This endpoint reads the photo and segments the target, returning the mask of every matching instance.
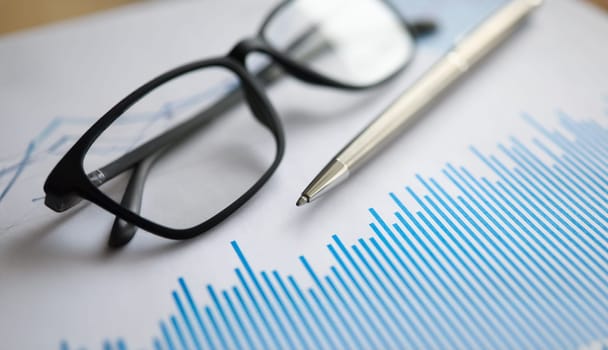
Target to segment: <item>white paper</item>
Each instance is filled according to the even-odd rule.
[[[422,209],[403,188],[409,186],[420,195],[429,194],[415,176],[437,179],[452,195],[462,194],[442,173],[446,163],[466,167],[477,176],[496,181],[501,179],[469,150],[471,145],[485,154],[500,154],[498,144],[512,146],[511,135],[529,145],[542,136],[522,115],[529,115],[546,128],[564,130],[558,118],[562,112],[578,122],[589,121],[608,126],[608,47],[604,44],[608,29],[606,14],[586,3],[549,0],[517,32],[453,88],[411,129],[334,192],[307,207],[297,208],[294,204],[300,192],[330,157],[393,100],[458,37],[498,6],[499,2],[411,2],[397,4],[411,18],[424,15],[437,17],[441,30],[436,36],[422,40],[413,64],[394,81],[368,92],[343,92],[309,86],[288,77],[269,89],[269,97],[285,124],[287,147],[284,160],[267,185],[230,219],[198,238],[177,244],[140,231],[126,248],[113,253],[105,247],[113,217],[92,204],[59,215],[44,207],[42,185],[47,175],[66,150],[97,118],[133,89],[161,72],[194,59],[223,55],[241,38],[253,36],[274,1],[232,1],[216,2],[156,2],[134,5],[89,17],[0,38],[0,170],[0,332],[4,349],[20,349],[102,347],[153,348],[156,338],[168,349],[158,321],[167,323],[175,348],[182,348],[168,316],[180,316],[170,292],[181,291],[177,277],[183,277],[200,307],[214,303],[206,288],[211,284],[218,293],[239,283],[233,269],[242,267],[230,243],[236,240],[256,272],[278,270],[284,278],[292,273],[304,289],[315,284],[297,257],[305,256],[321,277],[330,273],[329,267],[337,263],[326,248],[335,233],[349,246],[374,235],[369,225],[375,219],[367,210],[372,207],[392,224],[399,221],[392,215],[398,208],[387,193],[395,192],[413,212]],[[591,288],[604,285],[608,277],[597,263],[606,261],[606,221],[593,210],[606,215],[606,136],[599,130],[590,178],[597,182],[575,179],[573,183],[589,192],[590,205],[556,195],[557,215],[573,227],[572,252],[555,251],[567,257],[561,265],[535,242],[543,258],[528,271],[521,266],[531,258],[518,249],[498,256],[498,262],[513,257],[515,267],[502,270],[496,267],[507,282],[479,283],[494,273],[481,265],[460,275],[454,270],[462,266],[455,258],[454,267],[433,248],[445,270],[429,259],[439,274],[433,274],[429,267],[411,271],[439,302],[430,312],[414,300],[417,289],[403,291],[430,327],[417,336],[404,320],[405,332],[392,341],[388,330],[380,332],[391,347],[556,347],[571,348],[606,345],[608,334],[606,315],[606,292]],[[549,286],[563,287],[536,306],[534,293],[529,299],[531,308],[521,316],[512,316],[525,307],[517,300],[492,316],[493,304],[470,317],[459,308],[439,298],[489,297],[513,286],[513,294],[526,296],[527,280]],[[315,348],[313,336],[299,340],[296,329],[282,312],[280,304],[271,302],[281,321],[269,327],[279,333],[278,345]],[[473,327],[487,319],[494,323],[514,318],[512,340],[507,340],[505,327],[493,334]],[[246,337],[240,332],[235,341],[215,308],[215,316],[229,347],[246,346]],[[337,330],[344,335],[365,312],[372,313],[373,306],[365,306]],[[363,340],[362,332],[347,347],[384,347],[380,340]],[[273,345],[268,329],[257,339],[253,328],[248,328],[255,347],[264,347],[261,338]],[[189,349],[197,347],[183,319],[178,319]],[[521,331],[528,312],[537,336]],[[320,345],[341,344],[337,335],[329,340],[320,336]],[[519,266],[524,272],[521,286],[512,281],[507,269],[517,279]],[[340,314],[348,316],[348,309],[334,295]],[[586,299],[567,299],[583,287]],[[378,299],[389,303],[396,289]],[[444,321],[433,321],[443,310],[448,313]],[[474,298],[464,308],[485,304]],[[215,334],[210,341],[221,348],[221,339]],[[471,273],[481,276],[479,280],[461,278]],[[580,315],[583,329],[572,326]],[[577,313],[567,314],[575,305],[583,306]],[[465,288],[470,285],[478,287],[479,295]],[[265,315],[273,322],[269,309],[263,305]],[[551,165],[556,163],[546,155],[542,160]],[[570,222],[567,215],[582,226],[581,230]],[[540,219],[555,232],[550,220]],[[409,311],[404,300],[397,306]],[[327,320],[319,327],[332,328]],[[466,289],[448,288],[456,283]],[[440,245],[449,258],[448,246]],[[514,243],[527,244],[516,236]],[[281,335],[281,324],[289,335]]]

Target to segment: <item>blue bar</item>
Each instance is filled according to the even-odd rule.
[[[503,236],[510,238],[510,232],[506,231],[502,225],[489,213],[487,209],[471,196],[469,192],[463,191],[469,198],[492,224],[491,225],[477,213],[478,217],[486,228],[501,244],[530,274],[534,275],[534,281],[543,282],[535,272],[517,253],[503,238]],[[550,314],[556,313],[556,305],[547,298],[547,297],[525,273],[504,253],[502,249],[498,248],[498,250],[504,258],[508,260],[513,267],[518,273],[541,299],[536,299],[536,306],[540,307],[539,302],[542,301],[549,307],[544,309],[541,315],[546,317]],[[476,190],[472,186],[460,173],[450,166],[450,168],[469,189],[488,206],[488,201]],[[552,328],[547,326],[545,330],[551,333],[550,337],[546,338],[552,340],[559,339],[561,331],[557,333]],[[560,320],[564,315],[552,315],[551,320]],[[531,299],[534,295],[526,288],[522,288]],[[497,227],[500,233],[491,226],[493,225]],[[546,283],[542,285],[547,288]],[[517,247],[521,250],[521,246]]]
[[[231,323],[228,318],[212,286],[208,284],[207,289],[216,308],[220,315],[237,349],[243,349],[238,339],[238,337],[233,328]]]
[[[541,271],[541,274],[548,278],[557,289],[564,295],[565,299],[560,296],[549,286],[531,269],[530,270],[536,279],[540,281],[545,290],[557,300],[562,307],[567,308],[565,313],[560,313],[562,316],[561,320],[567,320],[567,315],[571,315],[577,318],[574,323],[570,322],[560,331],[564,332],[569,328],[576,329],[576,333],[584,339],[583,335],[584,331],[577,328],[578,324],[583,322],[574,311],[565,301],[576,302],[556,279],[527,251],[531,250],[548,266],[552,268],[554,273],[561,275],[545,257],[512,225],[510,221],[497,210],[493,205],[486,203],[492,212],[508,227],[510,232],[512,232],[524,242],[528,249],[524,248],[515,240],[509,235],[505,235],[533,264],[537,269]],[[463,172],[468,176],[471,181],[477,185],[485,194],[491,200],[505,212],[515,222],[516,218],[512,216],[510,212],[506,211],[502,205],[474,178],[463,168]],[[500,231],[508,232],[503,227],[499,226]]]
[[[599,242],[595,236],[590,233],[577,221],[568,214],[564,209],[560,207],[543,192],[541,191],[535,186],[516,169],[515,170],[519,176],[525,179],[538,192],[546,199],[546,202],[536,196],[532,196],[540,203],[555,217],[566,227],[566,229],[573,233],[595,253],[600,259],[604,260],[604,266],[608,266],[608,248]],[[518,179],[499,161],[493,157],[490,158],[508,175],[516,181],[519,185],[524,187],[528,193],[533,194],[530,188],[527,187]],[[564,216],[590,239],[593,243],[588,242],[585,238],[559,215],[547,206],[548,203],[555,208]],[[599,246],[605,252],[603,254],[597,251],[595,245]]]
[[[342,294],[329,276],[324,276],[327,283],[338,298],[342,305],[346,310],[351,319],[354,321],[358,329],[363,335],[363,336],[367,342],[367,346],[374,347],[374,343],[366,329],[366,325],[363,325],[361,321],[351,307],[348,301],[344,298]],[[335,265],[331,267],[335,270]]]
[[[235,294],[249,321],[254,330],[254,334],[256,334],[261,342],[262,348],[266,349],[269,347],[259,326],[253,315],[248,308],[244,299],[240,293],[236,285],[233,289],[234,294]]]
[[[572,164],[567,156],[560,157],[555,154],[546,146],[539,140],[535,138],[533,139],[533,143],[540,148],[556,162],[558,166],[560,166],[570,173],[571,173],[573,179],[581,181],[592,190],[599,196],[604,200],[606,200],[606,196],[602,196],[602,193],[607,194],[608,190],[598,183],[595,178],[591,176],[583,169]],[[581,176],[586,178],[587,181],[584,181]]]
[[[484,305],[484,309],[489,309],[490,314],[499,319],[498,320],[505,329],[496,327],[494,320],[489,319],[487,315],[483,314],[479,311],[482,316],[494,333],[490,335],[490,341],[494,339],[494,334],[500,336],[502,341],[508,343],[513,340],[511,335],[513,331],[510,326],[512,321],[507,321],[493,308],[493,304],[487,301],[470,282],[466,275],[460,274],[463,280],[473,292],[477,300],[481,301]],[[466,270],[467,272],[488,295],[492,298],[492,302],[496,304],[497,298],[470,266],[466,263],[460,255],[431,223],[421,215],[426,224],[439,239],[442,243],[460,263]],[[485,271],[485,268],[480,266],[465,247],[454,237],[450,231],[420,198],[412,192],[412,196],[441,229],[468,259],[487,279],[493,283]],[[440,211],[438,207],[430,197],[425,194],[425,199],[452,228],[461,233],[449,219]],[[427,188],[429,187],[420,175],[416,175],[420,182]],[[441,253],[448,262],[452,260],[443,253]],[[434,243],[435,248],[440,252],[444,251]],[[525,345],[521,343],[515,347],[520,348]],[[504,313],[504,308],[499,302],[501,309]],[[495,349],[499,344],[492,344]],[[507,334],[503,334],[502,331],[507,331]],[[518,337],[517,341],[521,340]]]
[[[368,278],[363,272],[359,266],[354,260],[340,239],[334,234],[332,238],[358,274],[369,289],[375,298],[382,307],[394,326],[399,328],[400,335],[406,330],[404,330],[390,307],[386,303],[382,297],[381,297],[376,289],[371,283]],[[388,332],[389,330],[394,342],[399,346],[402,344],[399,338],[388,324],[384,324]],[[358,283],[350,273],[350,271],[346,270],[344,266],[342,266],[354,283]],[[341,258],[338,262],[342,265]],[[333,254],[335,258],[339,255]],[[361,292],[362,288],[358,287]]]
[[[271,291],[275,300],[277,301],[285,316],[299,339],[301,343],[304,348],[309,348],[300,330],[297,326],[282,299],[274,287],[265,271],[262,271],[261,274],[264,280]],[[288,337],[287,333],[285,336]]]
[[[202,317],[188,288],[183,278],[181,276],[178,280],[183,292],[187,299],[192,311],[194,314],[200,328],[204,335],[206,339],[210,349],[215,349],[215,346],[208,331],[206,326],[204,324]]]
[[[522,318],[526,325],[519,326],[530,340],[534,343],[534,347],[539,348],[540,344],[534,339],[534,335],[538,336],[535,326],[524,310],[529,308],[528,303],[522,303],[522,297],[511,285],[505,278],[494,266],[494,264],[487,260],[486,256],[482,253],[457,229],[459,234],[483,262],[485,267],[491,271],[493,276],[499,279],[502,285],[509,290],[506,291],[495,283],[492,279],[488,279],[505,300],[509,301],[511,306],[515,308],[515,314]],[[475,223],[475,222],[462,208],[432,177],[430,180],[448,200],[453,207],[457,209],[460,213],[470,224],[465,223],[450,207],[442,201],[438,195],[436,196],[454,219],[456,219],[469,235],[492,259],[510,278],[514,280],[514,276],[510,272],[487,246],[478,236],[475,232],[483,232],[482,228]],[[514,302],[522,305],[523,309],[516,304]],[[526,329],[530,328],[530,334]],[[505,311],[508,310],[505,306]]]
[[[378,285],[394,306],[399,312],[403,318],[410,326],[415,328],[415,326],[403,308],[401,304],[397,301],[395,297],[388,289],[386,285],[379,277],[375,270],[371,266],[356,245],[352,245],[351,248],[355,253],[355,254],[363,264],[367,270],[371,275]],[[404,331],[403,334],[409,346],[415,347],[411,342],[413,335],[409,331]],[[399,322],[400,324],[403,322]]]
[[[171,322],[178,337],[178,339],[182,347],[182,349],[188,350],[189,348],[187,344],[184,336],[179,325],[177,318],[173,315],[170,318]]]
[[[198,338],[195,333],[191,323],[186,313],[182,303],[176,291],[172,291],[172,295],[177,306],[180,314],[181,315],[183,320],[186,325],[194,343],[196,349],[200,350],[201,348]]]
[[[345,291],[349,294],[351,300],[355,305],[357,309],[361,312],[365,320],[367,320],[368,324],[372,329],[373,333],[380,340],[382,344],[382,348],[388,348],[389,344],[387,340],[376,324],[376,323],[367,312],[364,306],[362,305],[359,297],[357,297],[340,274],[338,270],[334,265],[330,268],[342,286]],[[372,309],[377,318],[381,323],[385,322],[369,299],[364,298]],[[372,342],[371,347],[374,348],[378,348],[377,344]],[[335,254],[335,251],[333,251],[333,247],[330,245],[329,247],[333,254]],[[361,288],[358,285],[357,289]]]
[[[577,267],[566,254],[563,254],[562,250],[555,246],[553,242],[547,238],[543,232],[530,220],[526,218],[520,210],[516,207],[494,186],[486,179],[483,179],[484,183],[489,187],[521,218],[535,231],[533,233],[514,216],[513,219],[521,229],[525,231],[531,239],[535,241],[540,248],[548,255],[569,274],[570,278],[574,279],[580,287],[584,289],[587,294],[596,300],[600,304],[604,303],[595,295],[593,291],[586,286],[583,281],[566,266],[564,264],[561,259],[555,256],[554,253],[547,249],[546,245],[539,241],[535,234],[537,234],[543,237],[545,242],[546,242],[561,255],[563,259],[567,260],[573,266]],[[608,293],[602,293],[602,289],[594,281],[588,277],[584,271],[580,270],[579,271],[585,278],[587,282],[593,284],[594,289],[601,293],[604,299],[608,298]],[[555,271],[569,286],[573,291],[578,289],[570,283],[566,277],[562,276],[560,272],[551,264],[547,262],[547,265],[551,266]],[[502,210],[510,216],[514,215],[510,213],[502,206]],[[608,282],[604,281],[605,285]]]
[[[563,177],[559,176],[549,167],[539,159],[525,146],[515,138],[512,138],[512,142],[514,142],[517,148],[513,150],[525,161],[541,176],[549,174],[557,181],[559,182],[559,186],[552,181],[553,188],[558,188],[561,186],[565,187],[570,193],[577,196],[579,200],[583,203],[597,215],[605,221],[608,221],[608,217],[601,212],[598,208],[603,208],[605,212],[608,211],[608,207],[602,206],[597,199],[589,194],[586,190],[571,179],[564,179]],[[596,205],[593,205],[586,200],[585,197],[589,198]],[[568,183],[568,182],[572,184],[576,187],[575,191]],[[580,196],[579,192],[585,195],[584,196]]]
[[[166,326],[164,322],[162,321],[160,321],[160,326],[163,337],[167,345],[167,348],[170,350],[175,350],[175,348],[173,342]]]
[[[162,344],[158,338],[154,338],[153,341],[153,345],[155,350],[163,350]]]
[[[442,229],[478,269],[492,286],[500,295],[498,298],[478,277],[476,279],[478,283],[492,299],[492,302],[496,304],[501,311],[506,315],[508,319],[504,319],[500,316],[499,323],[509,330],[507,330],[506,342],[517,341],[520,345],[514,346],[520,348],[529,346],[519,342],[524,340],[517,336],[516,339],[511,339],[513,334],[518,334],[511,327],[512,324],[516,326],[519,332],[524,335],[529,341],[533,341],[532,337],[527,327],[519,322],[502,301],[503,299],[509,301],[511,306],[515,308],[517,313],[522,313],[518,306],[513,304],[512,295],[508,295],[496,282],[495,277],[505,283],[496,269],[492,266],[481,252],[471,242],[458,226],[449,218],[429,196],[425,196],[426,199],[435,210],[448,224],[466,244],[469,249],[482,261],[483,266],[471,255],[467,249],[461,245],[455,237],[451,234],[449,229],[440,224],[439,220],[435,218],[436,222],[441,225]],[[469,228],[457,215],[426,181],[419,177],[419,179],[423,185],[432,195],[440,203],[459,224],[462,227],[469,232]],[[441,187],[437,184],[433,178],[429,179],[446,197],[447,195]],[[452,205],[457,204],[450,198]],[[488,270],[492,270],[492,275],[488,274]]]
[[[244,337],[248,344],[250,349],[254,349],[255,346],[242,320],[239,315],[237,310],[228,293],[225,289],[222,294],[228,305],[230,310],[238,325]]]
[[[262,298],[265,302],[271,314],[275,319],[279,327],[284,333],[286,336],[286,332],[282,326],[282,324],[278,318],[266,294],[262,288],[253,270],[249,264],[237,243],[233,240],[231,244],[241,262],[245,268],[249,276],[252,280]],[[269,322],[264,315],[261,308],[257,302],[253,297],[253,292],[252,294],[247,286],[248,293],[251,299],[255,300],[254,304],[267,328],[275,344],[278,348],[282,348],[282,347],[274,331]],[[288,336],[286,339],[291,349],[295,347]],[[243,283],[244,279],[242,279]]]
[[[292,306],[309,335],[315,344],[316,349],[323,348],[316,334],[303,313],[282,279],[278,271],[274,270],[273,275],[279,284],[284,294],[286,295]]]
[[[219,339],[223,349],[229,349],[228,343],[227,342],[220,328],[213,315],[212,309],[208,306],[204,306],[204,310],[214,330],[216,335]]]
[[[334,314],[337,316],[351,338],[350,340],[354,342],[357,347],[362,348],[361,342],[356,336],[350,325],[339,310],[336,305],[334,301],[331,297],[310,265],[304,257],[300,255],[299,259],[304,266],[307,271],[310,275],[317,286],[326,299],[332,309]],[[334,327],[335,332],[342,338],[346,341],[346,338],[339,331],[337,327]],[[335,321],[331,317],[329,313],[327,313],[327,317],[331,320],[329,324],[335,324]]]
[[[551,198],[545,194],[545,191],[552,195],[561,205],[566,208],[588,227],[601,236],[602,235],[595,225],[593,225],[577,211],[583,212],[586,216],[591,218],[597,225],[601,227],[604,232],[608,232],[606,226],[602,224],[577,202],[570,196],[569,196],[567,191],[560,190],[561,195],[559,195],[549,186],[545,183],[548,182],[552,187],[559,188],[549,177],[543,175],[544,181],[542,180],[534,173],[517,157],[510,152],[506,147],[499,145],[502,151],[506,154],[538,184],[539,184],[544,197]],[[527,182],[536,189],[540,187],[533,183],[529,178],[522,173],[520,176],[524,177]],[[575,209],[569,205],[568,202],[572,203],[579,211],[573,210]],[[606,243],[608,240],[605,235],[602,237]],[[521,173],[520,169],[516,169],[516,171]],[[567,201],[563,197],[566,197]]]
[[[293,276],[287,276],[288,280],[304,304],[318,326],[323,335],[327,341],[331,349],[337,349],[336,345],[334,344],[333,339],[325,328],[321,321],[299,286]]]
[[[446,312],[430,294],[427,290],[412,272],[409,266],[407,266],[402,258],[392,245],[380,231],[376,225],[372,223],[370,226],[377,236],[389,250],[402,268],[414,282],[418,288],[431,303],[439,315],[445,316]],[[374,238],[369,239],[375,247],[399,278],[403,285],[405,285],[415,297],[417,302],[427,310],[429,309],[426,304],[405,279],[401,273],[387,255]],[[415,267],[416,265],[409,253],[403,246],[391,230],[387,227],[383,227],[387,233],[403,254]],[[443,342],[443,348],[453,347],[453,344],[446,339],[449,332],[444,328],[443,324],[439,323],[437,318],[433,317],[443,336],[436,339]],[[458,333],[451,319],[447,317],[440,317],[454,333],[452,334],[457,335]],[[435,287],[430,283],[428,283],[435,292]],[[434,315],[429,310],[428,315]]]

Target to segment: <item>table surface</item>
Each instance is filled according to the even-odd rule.
[[[9,0],[4,3],[2,12],[0,10],[0,35],[71,18],[135,2],[142,0],[90,0],[86,1],[78,0],[57,0],[50,2],[46,0]],[[607,11],[608,11],[608,0],[588,0]]]

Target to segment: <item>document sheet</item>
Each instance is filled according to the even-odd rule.
[[[59,214],[45,207],[42,187],[48,173],[81,134],[118,101],[146,81],[182,63],[226,54],[239,39],[253,37],[276,0],[145,2],[62,23],[0,37],[0,317],[0,347],[4,349],[206,349],[210,348],[509,349],[606,349],[608,341],[608,15],[584,1],[547,0],[516,32],[427,110],[417,123],[341,186],[308,206],[295,207],[299,194],[326,162],[446,51],[451,44],[504,3],[500,1],[394,1],[407,19],[432,18],[438,22],[438,32],[417,42],[415,58],[397,78],[377,88],[356,92],[314,87],[287,76],[266,90],[286,129],[286,153],[277,171],[253,199],[224,222],[197,238],[182,242],[169,241],[140,230],[129,245],[117,251],[106,247],[114,216],[88,202]],[[145,125],[133,125],[133,137],[145,131]],[[234,124],[235,136],[249,131]],[[173,186],[169,175],[163,186]]]

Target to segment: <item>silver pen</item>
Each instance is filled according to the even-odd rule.
[[[350,173],[360,166],[384,145],[398,134],[413,121],[423,108],[436,99],[441,93],[489,52],[505,39],[528,14],[542,3],[542,0],[512,0],[487,19],[461,40],[408,89],[332,159],[304,190],[296,203],[298,207],[314,200],[334,186],[348,177]]]

